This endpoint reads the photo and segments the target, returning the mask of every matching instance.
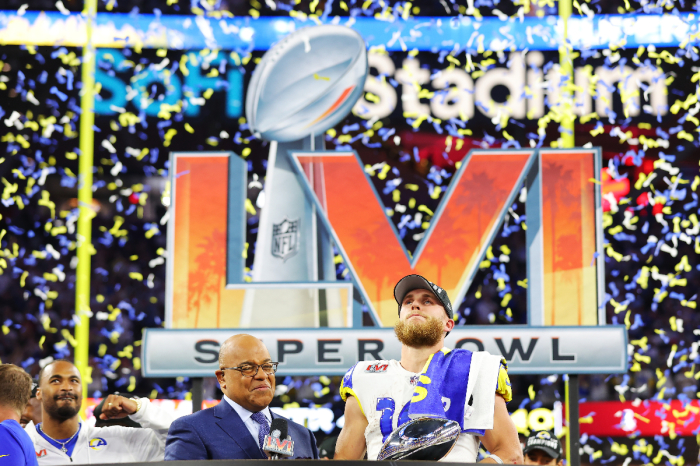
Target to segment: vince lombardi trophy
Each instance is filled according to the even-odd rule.
[[[366,47],[362,37],[350,28],[332,24],[299,29],[287,36],[266,52],[253,73],[246,97],[246,116],[254,135],[270,142],[269,156],[264,190],[265,200],[261,215],[253,265],[253,287],[246,289],[240,327],[273,327],[276,313],[284,313],[286,326],[305,327],[345,327],[345,317],[339,289],[323,287],[323,282],[333,282],[336,278],[331,236],[321,222],[314,204],[307,196],[292,166],[291,152],[325,151],[324,132],[338,123],[348,114],[362,94],[368,70]],[[302,167],[322,205],[325,198],[322,177],[313,175],[323,171],[323,163],[313,163]]]

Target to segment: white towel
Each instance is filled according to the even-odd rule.
[[[465,417],[463,430],[489,430],[493,429],[495,406],[495,398],[499,372],[502,357],[483,351],[472,353],[472,358],[469,379],[465,401]],[[470,407],[469,400],[473,398],[472,402]]]

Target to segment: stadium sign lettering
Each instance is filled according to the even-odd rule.
[[[477,326],[454,329],[446,340],[446,347],[488,351],[493,354],[501,354],[508,361],[510,373],[535,373],[552,374],[575,373],[618,373],[626,371],[627,353],[619,349],[628,347],[625,326],[553,327],[507,326]],[[283,375],[343,375],[356,361],[367,360],[399,359],[401,346],[390,328],[339,329],[335,328],[295,329],[293,336],[275,329],[251,329],[239,330],[260,338],[269,349],[272,359],[280,362],[279,373]],[[218,351],[221,343],[238,330],[195,329],[191,330],[146,329],[144,334],[143,371],[146,377],[188,376],[193,377],[213,376],[218,367]]]
[[[373,53],[368,54],[369,66],[378,74],[368,76],[365,85],[366,98],[360,98],[353,111],[367,119],[388,117],[396,108],[398,100],[397,91],[386,79],[393,78],[401,84],[401,100],[404,114],[416,118],[431,116],[442,119],[459,118],[465,120],[473,117],[476,108],[487,117],[509,116],[516,119],[539,119],[545,115],[545,106],[554,107],[560,105],[560,90],[565,84],[557,64],[547,68],[543,53],[536,52],[511,52],[506,67],[497,67],[484,71],[480,78],[474,80],[471,75],[459,67],[451,66],[437,72],[422,67],[418,58],[409,57],[404,60],[401,68],[397,69],[392,59],[385,54]],[[601,117],[609,114],[613,105],[613,91],[619,87],[626,97],[622,108],[627,116],[638,116],[642,109],[653,115],[664,115],[667,111],[667,89],[662,71],[656,68],[620,66],[613,68],[587,66],[574,68],[574,81],[576,89],[574,111],[580,116],[589,115],[593,110],[592,86],[596,90],[595,110]],[[506,86],[510,95],[506,103],[494,103],[491,93],[496,86]],[[435,92],[426,94],[424,89],[429,84]],[[430,98],[429,104],[421,101],[425,96]]]
[[[418,57],[406,57],[399,69],[387,54],[368,53],[369,66],[377,75],[369,75],[365,83],[365,94],[354,107],[354,112],[366,119],[388,117],[396,111],[400,100],[404,114],[417,118],[429,116],[442,119],[458,118],[467,119],[474,117],[476,110],[490,118],[506,115],[516,119],[539,119],[545,115],[546,108],[558,105],[562,85],[557,64],[547,70],[542,52],[512,52],[505,67],[495,67],[484,71],[477,80],[460,67],[448,66],[436,72],[423,67]],[[137,64],[132,78],[125,80],[123,72],[135,66],[121,51],[114,49],[98,49],[97,54],[98,63],[111,63],[110,70],[97,66],[95,78],[102,91],[94,103],[97,115],[113,115],[124,111],[129,102],[149,116],[157,116],[162,105],[171,106],[185,100],[184,114],[189,117],[197,117],[206,101],[202,94],[209,89],[225,92],[227,118],[237,118],[242,115],[244,84],[242,73],[223,52],[205,57],[195,53],[186,54],[179,67],[174,67],[165,59],[158,65],[146,67]],[[630,116],[638,116],[642,109],[653,115],[664,115],[667,111],[667,88],[662,70],[642,67],[623,66],[612,68],[584,66],[575,69],[574,78],[576,88],[575,111],[580,117],[589,114],[594,110],[601,116],[607,115],[612,107],[613,94],[620,85],[628,97],[623,103],[623,109]],[[506,103],[495,103],[490,94],[498,86],[505,86],[511,95]],[[592,86],[596,90],[595,109],[593,103]],[[154,93],[154,84],[164,92]],[[390,84],[389,80],[396,80],[396,88]]]
[[[167,107],[176,105],[184,98],[187,104],[183,107],[185,116],[194,117],[199,116],[200,108],[206,101],[202,94],[209,89],[226,92],[226,117],[237,118],[242,114],[243,88],[243,74],[235,67],[227,67],[226,55],[219,53],[208,59],[194,53],[187,54],[179,67],[181,71],[177,74],[167,67],[169,61],[163,58],[162,65],[145,67],[136,64],[133,77],[125,82],[119,75],[135,65],[120,51],[113,49],[97,49],[97,65],[110,63],[109,69],[98,66],[95,72],[95,80],[102,90],[95,100],[95,113],[99,115],[112,115],[124,112],[130,101],[135,105],[137,113],[142,111],[149,116],[157,116],[163,105]],[[157,93],[158,86],[162,87],[163,92]]]

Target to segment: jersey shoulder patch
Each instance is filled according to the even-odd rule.
[[[362,368],[362,372],[371,374],[387,372],[389,368],[389,361],[365,361],[357,364]]]
[[[376,360],[372,361],[359,361],[346,373],[341,384],[340,395],[345,402],[349,394],[358,398],[356,390],[366,391],[368,386],[372,386],[379,381],[375,378],[377,374],[386,374],[390,369],[390,361],[386,360]]]

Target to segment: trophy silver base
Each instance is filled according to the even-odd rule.
[[[377,459],[382,460],[410,460],[437,461],[447,456],[454,446],[461,432],[461,428],[457,422],[451,420],[436,418],[420,418],[409,421],[395,429],[383,444]]]

